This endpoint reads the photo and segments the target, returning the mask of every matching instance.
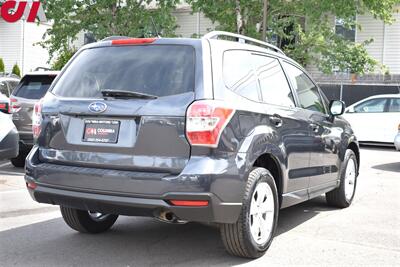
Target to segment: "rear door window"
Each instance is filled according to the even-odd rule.
[[[56,76],[48,75],[28,75],[23,78],[20,84],[15,90],[12,94],[18,97],[30,99],[39,99],[43,97],[46,93]]]
[[[388,99],[386,98],[376,98],[378,99],[374,99],[368,100],[356,106],[355,105],[354,111],[357,113],[379,113],[384,112]]]
[[[152,95],[160,97],[179,94],[194,91],[195,69],[195,52],[193,46],[183,45],[138,45],[134,46],[116,46],[95,48],[84,50],[71,64],[60,78],[52,92],[58,96],[67,97],[91,97],[95,98],[102,97],[101,91],[106,90],[115,90],[130,91]]]
[[[391,98],[390,101],[388,109],[388,112],[400,112],[400,98]]]
[[[248,99],[259,102],[260,101],[259,90],[257,85],[257,81],[255,73],[253,67],[252,57],[250,52],[246,51],[238,50],[232,50],[224,52],[223,63],[223,76],[224,82],[227,88],[236,93]]]
[[[295,105],[292,93],[287,80],[280,64],[278,60],[274,58],[266,56],[260,55],[253,55],[255,70],[259,80],[260,86],[263,102],[271,104],[289,107],[294,107]]]

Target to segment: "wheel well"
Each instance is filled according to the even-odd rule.
[[[350,149],[354,152],[356,156],[358,169],[359,169],[360,165],[360,156],[359,147],[355,144],[357,143],[352,142],[348,145],[348,149]]]
[[[270,154],[264,154],[260,156],[259,156],[255,162],[253,166],[256,167],[262,167],[270,171],[275,181],[277,188],[279,196],[279,201],[281,204],[282,192],[282,175],[280,167],[278,161]]]

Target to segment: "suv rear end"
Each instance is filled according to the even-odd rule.
[[[192,147],[189,143],[186,131],[186,113],[190,105],[197,99],[212,98],[212,87],[205,87],[203,68],[203,56],[203,46],[208,44],[203,40],[181,39],[124,39],[106,41],[84,47],[68,65],[44,99],[35,109],[39,113],[34,115],[34,131],[38,135],[37,144],[28,157],[26,180],[33,189],[32,194],[37,201],[105,213],[154,216],[167,220],[165,211],[172,211],[174,219],[201,221],[225,221],[232,213],[218,213],[214,210],[222,207],[223,199],[212,192],[210,173],[221,172],[227,165],[217,166],[220,159],[211,157],[209,147]],[[228,210],[237,211],[241,208],[239,204],[227,206]],[[233,192],[224,192],[229,195]]]
[[[194,39],[112,38],[82,48],[68,64],[42,100],[35,105],[32,120],[33,134],[37,142],[27,158],[25,180],[31,196],[38,202],[59,205],[65,222],[72,228],[80,232],[99,233],[110,229],[119,215],[152,216],[165,222],[180,223],[190,221],[219,223],[224,245],[231,254],[243,257],[256,258],[262,256],[271,244],[277,225],[279,209],[327,192],[327,201],[339,207],[348,207],[354,196],[358,148],[356,142],[354,151],[347,148],[355,138],[347,123],[335,118],[344,112],[344,103],[335,101],[330,104],[330,116],[326,111],[327,104],[310,78],[276,47],[244,36],[221,32],[212,32],[200,40]],[[343,191],[346,184],[352,185],[345,199]],[[220,36],[240,41],[214,40]],[[311,165],[311,157],[317,158],[319,166]],[[299,92],[305,100],[301,107]],[[244,40],[262,47],[248,45]]]
[[[19,155],[11,161],[15,167],[23,167],[25,162],[26,157],[33,145],[32,124],[33,107],[47,92],[51,84],[59,72],[51,71],[40,71],[26,74],[21,80],[18,86],[15,88],[10,96],[10,113],[12,113],[12,119],[19,133],[20,138]]]

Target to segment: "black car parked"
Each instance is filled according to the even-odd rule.
[[[325,193],[328,204],[343,208],[350,206],[354,196],[360,159],[358,143],[349,124],[341,116],[345,105],[339,101],[328,102],[318,87],[302,67],[286,56],[276,47],[247,37],[223,32],[213,32],[200,39],[155,39],[109,38],[81,49],[57,78],[44,98],[35,108],[33,123],[36,144],[27,158],[25,179],[31,196],[38,202],[60,205],[63,218],[71,228],[83,233],[98,233],[108,230],[115,222],[118,215],[153,216],[163,221],[174,223],[183,223],[189,221],[219,223],[224,245],[232,255],[253,258],[262,256],[271,244],[277,224],[279,210]]]

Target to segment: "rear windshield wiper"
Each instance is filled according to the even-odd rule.
[[[131,91],[122,90],[104,89],[105,90],[101,90],[103,97],[112,97],[131,98],[151,99],[155,99],[159,98],[157,96],[148,94]]]

